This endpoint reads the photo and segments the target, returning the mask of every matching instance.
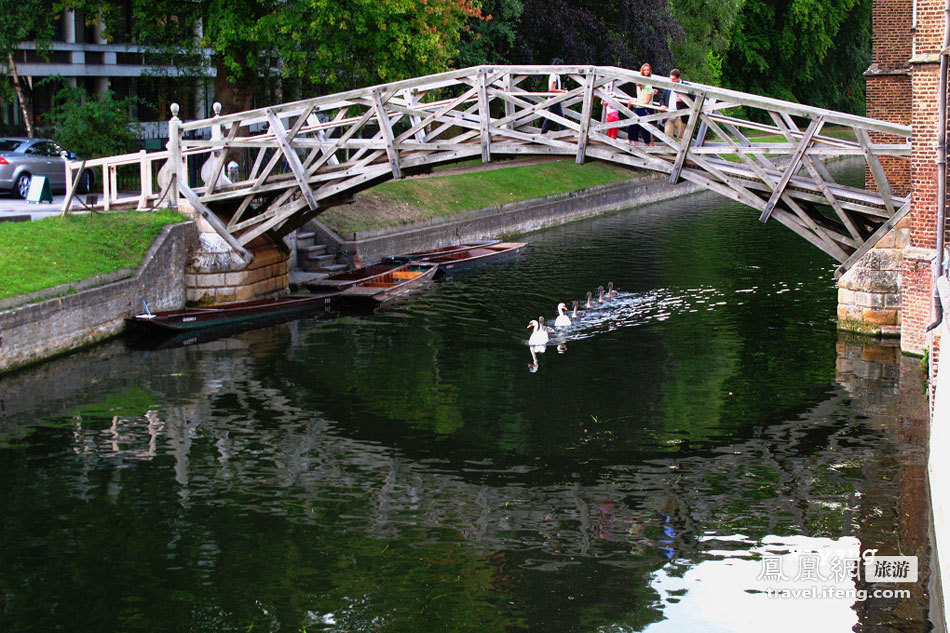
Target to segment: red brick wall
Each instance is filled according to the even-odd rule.
[[[909,61],[912,53],[912,28],[913,0],[873,0],[872,64],[866,73],[867,85],[867,116],[909,126],[912,118],[911,96],[912,90]],[[881,161],[893,192],[902,197],[910,191],[910,163],[905,159],[884,157]],[[872,142],[898,142],[902,141],[886,135],[872,132],[871,137]],[[870,189],[877,189],[870,172],[866,170],[866,186]]]
[[[900,68],[905,68],[912,53],[912,32],[913,0],[873,0],[873,5],[872,65],[887,69]]]

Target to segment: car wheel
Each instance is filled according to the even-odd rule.
[[[24,199],[27,198],[31,181],[31,175],[27,173],[24,173],[17,177],[14,187],[14,191],[19,197]]]
[[[77,193],[82,194],[87,194],[91,192],[94,185],[94,181],[92,173],[88,170],[84,170],[81,175],[77,187]]]

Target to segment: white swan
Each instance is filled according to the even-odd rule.
[[[547,344],[549,338],[548,333],[541,329],[537,320],[533,320],[528,324],[527,328],[534,328],[534,330],[530,336],[528,342],[530,346],[536,346],[538,345],[543,346]]]
[[[571,321],[567,314],[565,314],[566,309],[566,305],[563,303],[558,303],[558,312],[559,314],[554,323],[556,327],[568,327],[571,325]]]

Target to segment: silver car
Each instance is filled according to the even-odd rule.
[[[53,141],[46,139],[38,139],[9,137],[0,139],[0,191],[10,191],[18,197],[26,199],[33,176],[46,176],[53,191],[65,191],[67,187],[65,171],[65,160],[75,158],[75,154],[69,152]],[[80,181],[77,193],[88,193],[93,187],[93,176],[89,170],[85,170]]]

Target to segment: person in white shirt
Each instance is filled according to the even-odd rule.
[[[669,137],[681,140],[685,131],[686,123],[686,118],[682,116],[668,118],[664,127],[664,133]],[[672,90],[667,90],[666,98],[663,103],[667,110],[671,111],[687,109],[690,108],[683,98],[683,94]],[[680,70],[674,68],[670,71],[669,78],[675,83],[682,83],[681,74]]]
[[[550,74],[548,81],[548,92],[561,93],[566,92],[561,85],[561,79],[559,74]],[[547,118],[545,118],[542,124],[541,133],[545,134],[548,130],[557,131],[561,130],[561,125]],[[561,104],[557,103],[550,107],[547,111],[559,116],[563,116]],[[559,58],[554,58],[551,63],[554,65],[560,65],[564,62]]]

